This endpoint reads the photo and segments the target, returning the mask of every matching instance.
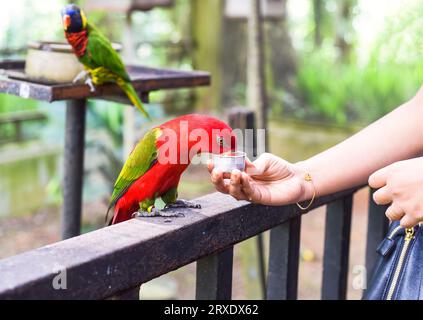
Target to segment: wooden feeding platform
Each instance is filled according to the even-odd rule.
[[[25,74],[25,61],[21,60],[14,61],[4,61],[0,62],[0,68],[7,77],[0,78],[0,92],[37,100],[51,102],[63,100],[92,98],[112,100],[122,102],[125,96],[117,85],[113,84],[107,84],[97,87],[95,92],[91,92],[88,86],[84,84],[53,84],[45,82],[36,82],[28,78]],[[167,69],[162,69],[140,66],[130,65],[126,67],[135,90],[140,93],[145,101],[149,92],[166,89],[190,88],[200,86],[206,86],[210,84],[210,76],[208,72],[192,71],[182,71]]]
[[[67,101],[66,115],[64,163],[64,195],[62,225],[62,238],[69,238],[80,234],[82,202],[82,191],[86,110],[86,100],[90,98],[110,100],[119,102],[128,103],[129,101],[118,86],[114,84],[107,84],[97,87],[95,92],[91,92],[88,85],[68,83],[64,84],[54,84],[31,80],[25,73],[25,60],[6,60],[0,62],[0,71],[3,75],[0,79],[0,93],[15,95],[23,98],[49,102],[60,101]],[[181,71],[153,68],[141,66],[129,65],[127,69],[133,85],[143,101],[148,102],[149,92],[165,89],[191,88],[199,86],[205,86],[210,84],[210,76],[208,72],[190,71]]]

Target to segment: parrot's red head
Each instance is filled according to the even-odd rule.
[[[178,117],[165,123],[160,126],[164,133],[159,140],[162,140],[159,146],[168,147],[170,152],[170,148],[176,147],[173,149],[178,151],[178,162],[181,164],[180,159],[190,159],[197,154],[204,153],[210,153],[219,154],[236,150],[236,137],[232,131],[232,128],[222,121],[212,116],[196,114],[191,114]]]

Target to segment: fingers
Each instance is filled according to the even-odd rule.
[[[388,219],[392,221],[400,220],[405,214],[403,210],[398,206],[394,204],[392,204],[392,205],[388,207],[385,213]]]
[[[215,186],[216,190],[222,193],[228,194],[229,192],[229,186],[228,182],[224,180],[223,174],[222,171],[221,171],[217,169],[211,171],[211,181]]]
[[[416,217],[412,215],[404,215],[400,222],[401,227],[408,228],[414,227],[416,225],[421,221]]]
[[[262,153],[254,162],[249,161],[251,160],[246,159],[246,167],[245,172],[249,174],[251,176],[256,176],[261,175],[265,172],[268,165],[270,154],[266,153]]]
[[[373,200],[379,205],[383,205],[391,203],[393,199],[392,200],[392,195],[391,193],[386,186],[384,187],[383,187],[373,193]]]
[[[241,179],[241,171],[237,170],[233,170],[231,176],[230,180],[229,193],[231,195],[236,199],[239,200],[247,200],[246,196],[242,190]]]
[[[247,200],[253,202],[260,202],[261,198],[261,197],[258,191],[251,186],[250,179],[248,175],[244,172],[241,175],[241,180],[242,190]]]
[[[214,168],[214,165],[212,160],[210,158],[207,162],[207,168],[210,174],[211,174]]]
[[[410,228],[420,223],[421,219],[420,215],[416,215],[411,213],[405,213],[403,209],[394,203],[386,210],[386,216],[392,221],[396,221],[400,220],[400,226],[406,228]]]
[[[387,178],[388,176],[388,172],[390,168],[390,166],[387,166],[375,172],[369,177],[368,182],[370,186],[370,187],[375,188],[375,189],[380,188],[386,185]]]
[[[214,164],[212,160],[210,159],[208,160],[207,161],[207,168],[210,174],[212,174],[212,173],[214,169]],[[223,178],[226,179],[230,178],[230,173],[223,173]]]
[[[234,170],[229,177],[231,179],[226,179],[225,175],[219,169],[214,169],[211,173],[211,180],[215,187],[217,191],[225,194],[229,194],[238,200],[259,201],[259,194],[252,187],[249,180],[249,176],[244,172],[238,170]]]

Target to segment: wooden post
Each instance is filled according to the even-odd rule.
[[[85,133],[86,105],[86,99],[81,100],[71,100],[67,102],[66,113],[65,143],[64,160],[64,195],[62,221],[62,238],[65,239],[80,235],[82,202],[83,180],[83,169],[84,155]]]

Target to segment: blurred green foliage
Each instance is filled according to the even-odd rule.
[[[17,111],[28,110],[33,110],[37,108],[39,104],[37,101],[33,100],[24,99],[19,97],[5,94],[0,94],[0,113],[4,113]]]
[[[302,58],[297,79],[298,85],[306,103],[314,117],[332,120],[342,124],[351,121],[369,122],[380,117],[413,96],[422,83],[423,63],[415,64],[400,64],[388,61],[379,62],[376,58],[370,59],[363,67],[356,63],[344,64],[335,64],[331,58],[321,53],[315,53]]]
[[[294,41],[301,44],[294,49],[299,63],[295,81],[300,99],[289,101],[289,95],[287,91],[273,85],[269,88],[274,114],[285,116],[291,114],[299,118],[326,120],[344,124],[351,121],[369,122],[381,116],[411,97],[420,86],[423,69],[421,55],[422,49],[423,23],[420,14],[423,10],[423,3],[419,1],[408,1],[410,5],[387,21],[384,29],[365,59],[358,54],[360,36],[354,27],[354,20],[360,16],[360,0],[320,0],[320,16],[316,22],[316,7],[310,5],[302,28],[307,30],[305,37],[299,39],[290,25],[287,29]],[[137,62],[158,67],[172,67],[180,69],[192,69],[192,54],[195,44],[192,38],[191,11],[191,0],[179,0],[172,9],[157,9],[147,12],[135,12],[132,16],[133,40],[135,44]],[[59,10],[66,0],[49,0],[43,1],[21,0],[16,2],[15,12],[20,12],[6,26],[5,32],[0,37],[0,47],[5,48],[23,48],[29,40],[39,39],[63,41]],[[88,13],[89,20],[96,25],[113,41],[122,42],[125,31],[126,14],[97,11]],[[196,98],[192,90],[179,90],[154,93],[153,100],[162,102],[167,113],[174,114],[191,112]],[[111,134],[115,143],[122,137],[117,129],[122,123],[122,115],[112,107],[110,112],[100,109],[96,111],[94,106],[92,116],[97,118]],[[0,113],[21,110],[34,109],[40,106],[37,102],[0,94]],[[245,105],[246,83],[242,82],[223,90],[231,90],[236,103]],[[316,23],[319,23],[319,42],[315,37]],[[79,0],[79,4],[84,8],[84,0]],[[279,70],[270,70],[275,73]],[[293,106],[287,107],[290,102]]]
[[[423,76],[422,39],[423,33],[423,22],[419,14],[423,9],[423,2],[415,2],[387,21],[384,32],[380,33],[369,54],[363,59],[354,54],[347,62],[339,59],[333,45],[325,43],[319,48],[299,52],[300,63],[297,78],[297,85],[308,108],[308,114],[315,118],[325,119],[342,124],[353,121],[368,123],[382,116],[413,96],[422,84]]]
[[[19,111],[34,110],[38,108],[39,104],[37,101],[32,100],[28,100],[18,97],[4,94],[0,94],[0,114],[6,113],[10,113]],[[6,140],[10,137],[15,135],[16,126],[9,124],[2,124],[0,127],[0,141]]]

